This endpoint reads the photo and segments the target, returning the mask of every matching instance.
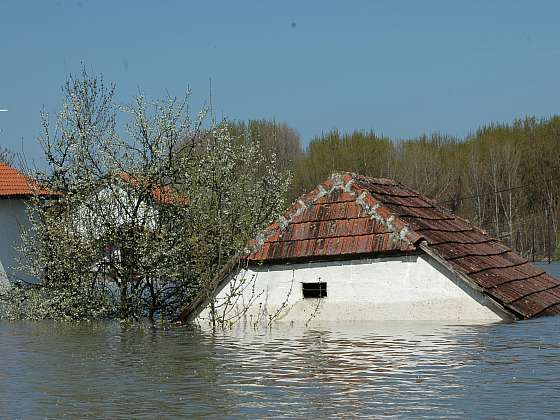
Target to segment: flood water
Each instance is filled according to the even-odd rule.
[[[235,330],[214,334],[184,327],[158,328],[143,326],[125,328],[116,323],[75,324],[14,322],[0,321],[0,418],[73,418],[94,417],[117,418],[228,417],[421,417],[532,418],[560,416],[560,316],[508,324],[454,325],[442,323],[403,323],[399,322],[315,325],[308,328],[273,327],[269,330]]]

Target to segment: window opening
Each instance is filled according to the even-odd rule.
[[[302,283],[302,290],[304,298],[322,298],[327,297],[327,282],[314,282],[312,283]]]

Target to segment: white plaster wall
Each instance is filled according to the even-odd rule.
[[[254,267],[247,270],[243,270],[218,293],[216,301],[217,318],[228,322],[245,321],[252,322],[274,320],[283,322],[336,321],[410,320],[497,321],[503,319],[486,306],[487,302],[485,297],[463,286],[441,268],[427,256],[403,256],[397,257]],[[319,299],[304,299],[302,293],[302,282],[319,282],[327,282],[327,297]],[[210,312],[207,307],[198,317],[200,323],[209,322]]]
[[[76,219],[79,223],[77,229],[80,234],[87,235],[102,235],[105,223],[108,222],[114,225],[121,225],[126,223],[130,223],[131,219],[130,213],[137,207],[139,197],[132,191],[128,191],[118,186],[114,186],[112,189],[108,188],[101,189],[91,199],[90,205],[81,205],[78,210],[78,214]],[[137,223],[150,227],[155,226],[157,214],[157,210],[149,206],[144,200],[138,207],[135,217]],[[104,209],[105,214],[99,215],[99,209]],[[93,207],[95,211],[90,210],[89,207]]]
[[[29,221],[24,200],[20,199],[4,199],[0,201],[0,283],[5,283],[7,279],[13,280],[20,279],[26,281],[36,281],[31,277],[17,270],[18,260],[19,253],[17,249],[21,244],[21,237],[22,229],[29,228]]]

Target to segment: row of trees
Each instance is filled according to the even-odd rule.
[[[492,124],[482,127],[466,139],[439,134],[397,141],[368,132],[359,131],[348,134],[332,131],[311,141],[303,157],[296,160],[294,166],[294,178],[290,188],[292,198],[311,188],[335,170],[347,170],[371,176],[396,179],[426,195],[436,199],[439,203],[487,230],[492,235],[504,241],[521,253],[531,258],[555,257],[556,238],[559,231],[560,199],[560,116],[542,120],[527,118],[515,121],[511,124]]]

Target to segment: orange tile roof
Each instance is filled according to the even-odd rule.
[[[172,190],[171,186],[164,186],[162,187],[154,187],[151,192],[151,195],[154,200],[162,204],[185,205],[189,203],[187,198]],[[117,175],[119,178],[133,187],[138,188],[139,184],[138,180],[126,173],[123,172]]]
[[[32,196],[36,194],[43,196],[49,196],[54,194],[48,192],[45,188],[41,187],[36,181],[34,181],[22,174],[17,170],[5,164],[0,163],[0,199],[13,198],[24,198]]]

